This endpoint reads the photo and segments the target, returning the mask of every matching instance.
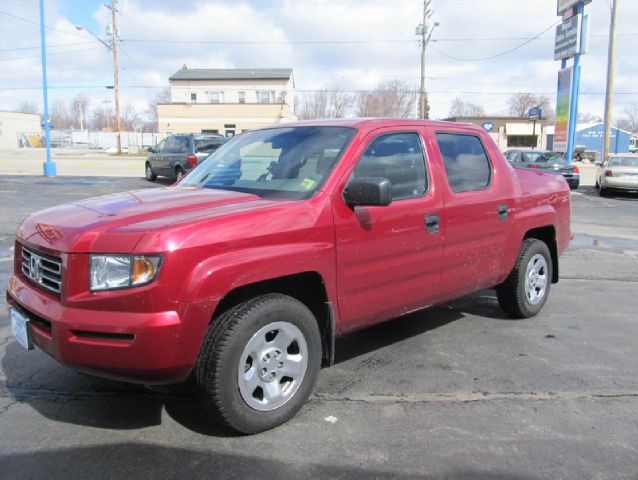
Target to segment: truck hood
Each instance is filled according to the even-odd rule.
[[[114,252],[125,253],[132,252],[139,241],[148,231],[169,227],[178,216],[181,222],[188,221],[189,217],[201,217],[203,213],[214,217],[216,212],[223,211],[224,215],[232,214],[234,210],[243,211],[272,203],[251,194],[221,190],[174,187],[166,187],[127,192],[98,197],[62,205],[37,212],[24,220],[18,228],[17,235],[20,240],[49,251],[72,253],[101,252]]]

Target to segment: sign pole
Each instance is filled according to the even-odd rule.
[[[574,145],[577,123],[580,80],[580,57],[580,47],[574,57],[573,76],[571,92],[570,109],[566,158],[570,164],[573,160]],[[577,14],[582,18],[584,11],[584,4],[581,0],[577,6]],[[582,43],[583,39],[583,31],[584,21],[581,22],[579,34]]]
[[[43,172],[46,177],[56,177],[56,166],[55,162],[51,160],[50,141],[50,131],[48,105],[46,66],[46,48],[45,35],[44,12],[44,1],[40,0],[40,22],[41,44],[42,79],[43,83],[43,108],[45,135],[46,153],[46,160],[43,165]]]

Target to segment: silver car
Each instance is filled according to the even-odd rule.
[[[596,186],[599,190],[601,196],[607,195],[611,190],[638,191],[638,155],[630,154],[617,154],[609,157],[603,164],[598,166],[596,181]]]

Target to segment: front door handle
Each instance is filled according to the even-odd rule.
[[[503,221],[507,219],[508,212],[508,208],[506,204],[499,204],[497,208],[498,216],[501,221]]]
[[[426,231],[430,234],[437,234],[439,231],[439,218],[438,214],[429,214],[424,216],[424,220]]]

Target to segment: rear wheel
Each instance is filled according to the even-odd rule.
[[[601,185],[599,188],[599,195],[602,197],[607,197],[609,193],[608,189],[604,187]]]
[[[321,339],[316,319],[307,307],[295,299],[281,294],[268,294],[247,301],[229,310],[213,321],[207,333],[195,367],[196,379],[202,402],[207,411],[219,422],[239,432],[249,434],[271,429],[284,423],[294,416],[309,396],[316,380],[321,362]]]
[[[514,268],[506,280],[501,285],[497,286],[497,293],[499,304],[505,312],[516,318],[526,318],[534,316],[542,309],[548,297],[551,286],[553,267],[550,251],[544,242],[533,238],[524,240]]]
[[[571,190],[575,190],[579,188],[580,185],[579,180],[578,182],[574,182],[569,184]]]
[[[157,176],[154,172],[149,162],[147,162],[145,166],[145,176],[148,181],[155,181],[157,178]]]
[[[176,181],[178,182],[183,178],[185,174],[185,173],[181,166],[180,168],[179,166],[175,168],[175,173]]]

